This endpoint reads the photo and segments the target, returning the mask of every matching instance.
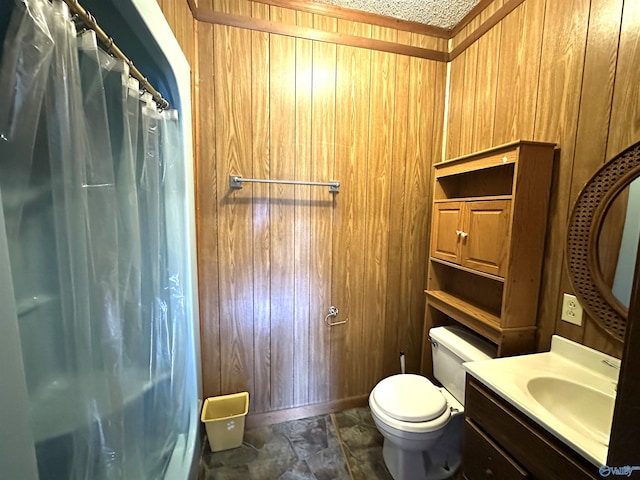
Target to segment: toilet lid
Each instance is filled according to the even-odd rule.
[[[425,422],[438,417],[447,409],[447,403],[445,398],[437,387],[432,384],[428,379],[419,375],[409,374],[399,374],[383,379],[374,389],[373,396],[378,407],[387,415],[398,420],[409,422]]]

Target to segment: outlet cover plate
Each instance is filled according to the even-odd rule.
[[[583,313],[583,309],[575,296],[570,294],[565,293],[563,296],[562,314],[561,318],[562,320],[575,325],[580,326],[582,325]]]

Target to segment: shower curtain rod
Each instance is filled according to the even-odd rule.
[[[129,65],[130,71],[130,75],[137,79],[144,90],[151,94],[159,108],[165,110],[169,108],[169,104],[162,96],[149,82],[135,66],[131,60],[126,56],[114,42],[112,38],[107,35],[100,27],[93,16],[88,11],[83,8],[77,0],[64,0],[73,14],[80,18],[84,25],[94,31],[101,43],[107,47],[108,51],[117,57],[123,60]]]

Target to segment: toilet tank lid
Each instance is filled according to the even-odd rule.
[[[430,329],[429,334],[430,338],[447,348],[464,361],[472,361],[487,360],[496,357],[497,351],[497,347],[481,338],[472,332],[457,326],[444,326]]]

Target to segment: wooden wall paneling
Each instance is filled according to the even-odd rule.
[[[271,408],[278,409],[293,406],[294,324],[294,291],[295,269],[294,259],[295,219],[295,190],[293,185],[270,185],[271,281]],[[270,35],[270,122],[271,148],[270,168],[272,177],[278,179],[288,179],[295,178],[295,69],[295,39],[278,35]],[[271,6],[271,18],[282,23],[295,22],[295,11]]]
[[[463,115],[463,105],[466,98],[464,88],[466,57],[466,52],[464,52],[450,62],[449,67],[450,68],[449,79],[450,84],[448,98],[447,130],[445,156],[446,159],[454,158],[462,154],[461,141],[463,128],[471,130],[468,120]],[[473,96],[466,100],[473,100]]]
[[[199,289],[201,349],[203,395],[207,397],[221,394],[220,376],[221,365],[220,348],[220,333],[218,285],[218,201],[217,174],[215,156],[215,130],[213,25],[198,23],[198,30],[198,121],[197,160],[195,171],[196,179],[196,200]]]
[[[309,371],[309,402],[314,403],[326,402],[330,399],[331,371],[331,328],[324,325],[323,318],[332,302],[331,287],[331,272],[333,260],[333,252],[330,246],[334,228],[333,217],[337,199],[322,188],[312,188],[311,193],[311,237],[310,320],[309,344],[310,348]],[[314,41],[312,55],[312,139],[311,164],[312,181],[324,181],[337,178],[334,172],[335,151],[336,99],[335,83],[336,67],[336,45],[322,42]],[[328,17],[314,15],[314,28],[330,31],[337,31],[337,21]]]
[[[217,185],[219,196],[218,220],[219,226],[220,343],[221,357],[221,389],[224,394],[245,390],[254,392],[253,307],[253,244],[252,187],[248,185],[244,188],[231,192],[228,185],[228,175],[237,174],[249,177],[252,173],[251,118],[251,32],[229,27],[214,26],[215,110]]]
[[[499,23],[478,40],[478,53],[477,62],[481,67],[477,72],[475,102],[475,107],[472,150],[463,152],[464,154],[486,149],[492,146],[494,123],[496,115],[495,107],[497,92],[498,70],[500,54],[502,24]]]
[[[591,5],[586,50],[583,82],[578,123],[575,157],[569,201],[570,209],[575,201],[581,189],[591,176],[606,160],[607,143],[609,134],[613,93],[622,15],[623,0],[610,1],[592,0]],[[586,316],[583,319],[583,334],[582,341],[586,345],[604,352],[620,357],[622,353],[622,345],[602,332],[600,328]],[[562,291],[572,291],[566,270],[563,264],[562,273]],[[556,332],[562,335],[568,326],[563,322],[559,322]]]
[[[255,385],[251,398],[254,412],[271,411],[272,381],[272,349],[271,345],[273,336],[271,321],[272,314],[271,293],[271,232],[270,185],[257,183],[248,187],[253,189],[252,202],[252,216],[253,232],[252,236],[253,262],[253,302],[254,306],[253,319],[254,336],[253,340]],[[254,178],[270,178],[270,157],[270,39],[267,33],[251,31],[251,120],[252,164]],[[260,4],[253,4],[252,16],[259,18],[269,18],[269,6]],[[252,321],[247,318],[246,322]]]
[[[331,328],[331,399],[348,398],[362,392],[363,372],[367,363],[362,349],[363,317],[364,298],[361,286],[364,275],[365,212],[368,152],[367,147],[369,112],[370,67],[370,50],[337,45],[336,82],[335,169],[335,176],[341,183],[341,190],[336,199],[333,236],[332,299],[341,312],[335,320],[350,318],[348,323]],[[370,37],[370,25],[338,20],[338,32]]]
[[[467,48],[464,54],[464,88],[462,98],[462,110],[461,112],[462,122],[459,141],[458,154],[464,154],[474,152],[473,143],[474,129],[469,127],[474,121],[478,112],[476,112],[477,92],[483,89],[483,85],[477,86],[478,60],[479,42],[476,42]]]
[[[523,58],[524,50],[524,45],[521,40],[524,27],[525,5],[521,5],[501,22],[501,48],[498,68],[497,91],[495,105],[495,118],[492,145],[501,145],[517,139],[516,135],[518,116],[518,103],[521,83],[532,80],[522,77],[521,67],[524,61],[531,61]]]
[[[569,204],[571,177],[573,169],[578,115],[582,82],[590,2],[586,0],[573,0],[564,2],[547,2],[542,47],[534,140],[556,142],[560,148],[560,154],[555,166],[550,203],[541,296],[539,306],[538,349],[548,351],[551,336],[556,330],[560,315],[561,297],[561,277],[564,266],[564,246],[566,239],[566,226]],[[569,339],[582,340],[581,331],[570,332]]]
[[[407,168],[405,178],[405,202],[403,226],[403,247],[401,261],[403,273],[401,277],[401,296],[408,304],[408,317],[398,319],[399,334],[401,350],[405,351],[406,368],[408,372],[419,372],[421,367],[422,346],[424,317],[424,291],[426,280],[427,249],[431,199],[431,179],[432,165],[435,159],[431,159],[434,123],[438,123],[443,113],[434,111],[436,89],[436,62],[410,58],[409,93],[409,104],[407,134]]]
[[[196,0],[196,4],[197,8],[207,10],[213,10],[214,8],[214,0]]]
[[[618,59],[612,108],[611,124],[606,154],[607,159],[613,158],[616,154],[640,140],[640,123],[638,119],[640,115],[640,93],[637,88],[640,75],[640,4],[631,0],[625,0],[624,5],[620,35]]]
[[[546,0],[527,0],[524,5],[524,19],[523,30],[520,41],[522,46],[522,53],[517,67],[519,72],[517,118],[515,130],[515,139],[526,139],[533,138],[536,114],[541,55],[546,7]]]
[[[390,228],[389,224],[392,158],[393,153],[396,80],[396,67],[397,55],[381,52],[371,52],[371,80],[368,133],[369,153],[368,169],[366,173],[366,214],[365,218],[366,232],[364,249],[366,253],[363,289],[364,300],[363,309],[363,354],[366,358],[367,367],[364,378],[364,391],[370,391],[383,376],[385,326],[387,321],[386,310]],[[395,42],[397,35],[396,30],[373,26],[371,37]]]
[[[390,203],[388,223],[389,227],[387,280],[386,287],[386,305],[384,341],[383,376],[385,377],[399,372],[400,365],[399,360],[400,342],[399,337],[400,319],[407,318],[408,314],[407,304],[401,296],[401,279],[403,274],[401,262],[403,241],[403,223],[404,219],[406,162],[409,94],[410,57],[399,55],[396,57],[395,80],[395,89],[392,148],[390,188]],[[411,42],[411,35],[405,32],[398,32],[398,42]]]
[[[230,14],[241,15],[251,17],[252,11],[252,2],[249,0],[213,0],[213,9],[216,11]]]
[[[295,242],[294,261],[295,265],[294,298],[295,303],[294,316],[294,404],[299,405],[309,404],[309,360],[311,319],[319,323],[322,312],[310,312],[311,294],[310,285],[311,271],[310,258],[312,250],[311,225],[311,186],[296,186],[295,191]],[[296,39],[295,121],[296,127],[295,149],[296,165],[296,180],[306,181],[312,177],[312,151],[311,147],[312,133],[312,88],[313,48],[311,40]],[[313,15],[297,11],[297,24],[309,28],[313,27]]]

